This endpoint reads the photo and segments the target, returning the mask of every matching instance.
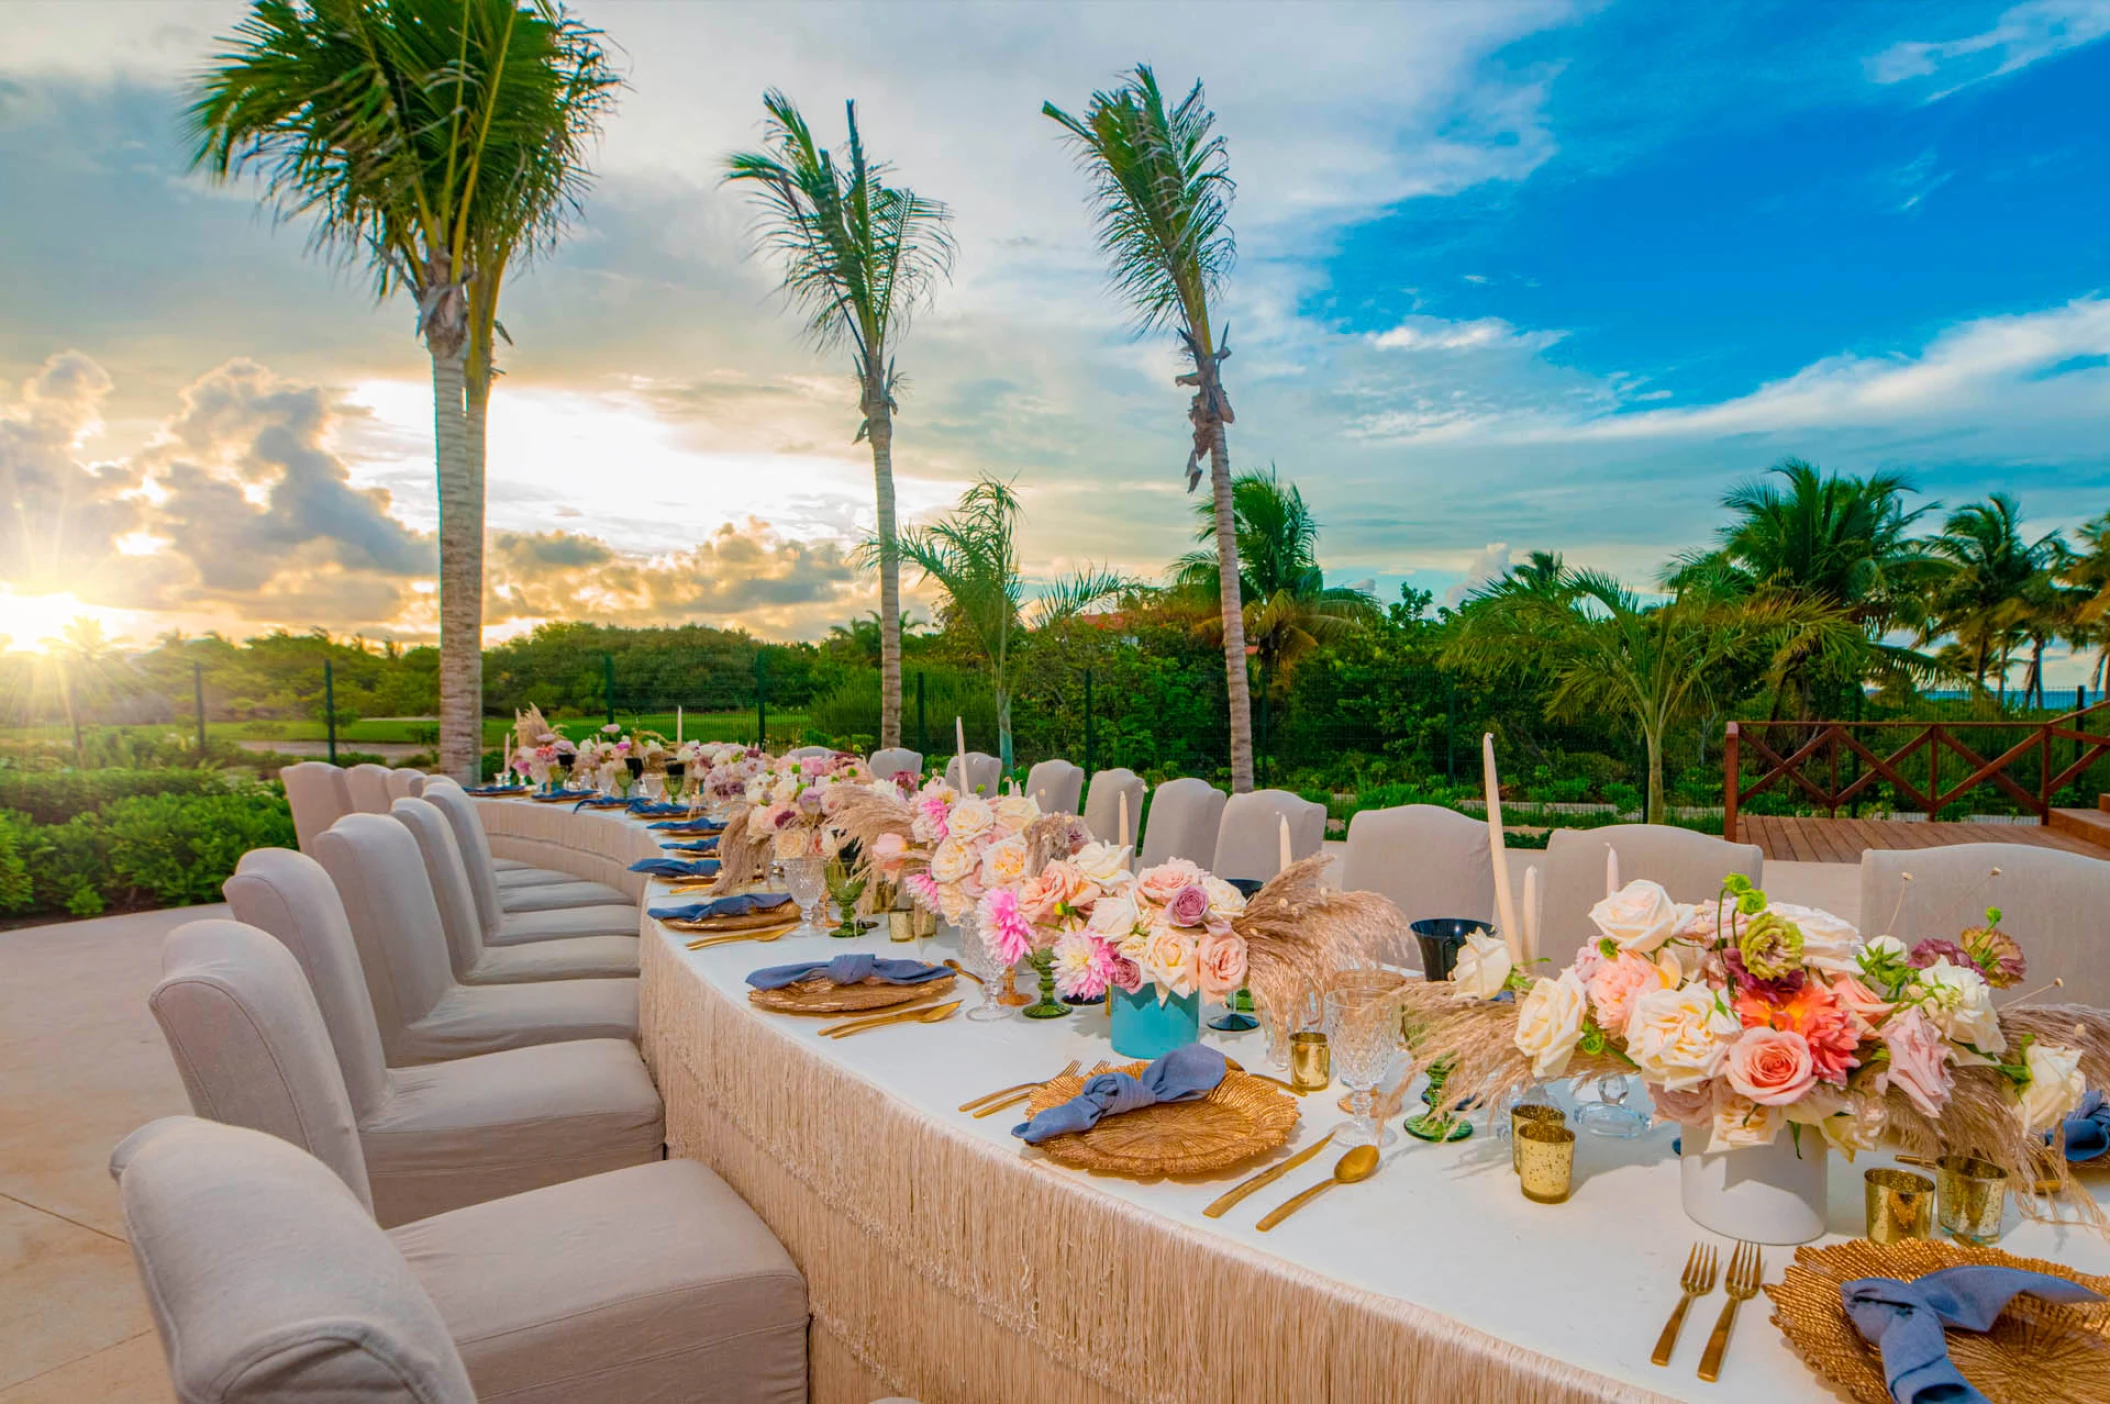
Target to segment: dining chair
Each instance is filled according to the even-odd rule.
[[[1187,776],[1160,783],[1152,795],[1139,865],[1151,868],[1178,856],[1206,868],[1213,859],[1227,795],[1204,781]]]
[[[1121,798],[1126,796],[1127,842],[1133,847],[1142,831],[1143,809],[1147,789],[1144,781],[1131,770],[1115,768],[1101,771],[1092,776],[1085,797],[1084,820],[1093,837],[1107,843],[1120,843],[1120,824]]]
[[[1043,813],[1076,814],[1080,813],[1084,774],[1081,768],[1064,759],[1052,758],[1038,763],[1029,771],[1025,784],[1025,792],[1035,799]]]
[[[340,767],[326,762],[306,761],[283,767],[279,773],[293,818],[298,843],[303,851],[311,851],[312,840],[354,808],[345,771]]]
[[[500,944],[599,934],[637,934],[636,902],[620,889],[553,870],[536,870],[512,877],[496,869],[477,803],[451,781],[435,781],[427,785],[423,800],[439,808],[452,826],[487,944]]]
[[[1267,788],[1229,797],[1220,816],[1218,836],[1212,857],[1205,865],[1217,876],[1228,879],[1272,879],[1281,869],[1281,826],[1287,820],[1291,836],[1290,857],[1295,862],[1322,853],[1327,813],[1325,806],[1284,790]]]
[[[1867,850],[1861,860],[1859,926],[1864,936],[1892,935],[1910,947],[1927,938],[1955,941],[1963,930],[1983,925],[1988,907],[2001,910],[2000,927],[2019,943],[2029,970],[2019,987],[1993,991],[1996,1004],[2040,988],[2056,976],[2064,981],[2057,1000],[2099,1007],[2110,1006],[2110,951],[2102,939],[2106,912],[2110,912],[2110,859],[2033,846],[1997,843],[1956,845],[1912,850]]]
[[[1549,838],[1534,922],[1539,955],[1551,961],[1546,968],[1557,971],[1569,964],[1583,943],[1598,934],[1587,912],[1606,895],[1607,850],[1617,850],[1621,883],[1645,878],[1662,885],[1674,901],[1695,903],[1716,897],[1726,876],[1737,873],[1763,885],[1764,855],[1757,845],[1731,843],[1719,837],[1669,825],[1625,824],[1589,829],[1555,829]]]
[[[1443,806],[1416,804],[1356,812],[1348,826],[1342,885],[1345,890],[1378,892],[1392,900],[1409,922],[1429,918],[1464,918],[1495,923],[1495,884],[1487,823]],[[1410,938],[1381,953],[1381,960],[1408,969],[1421,970],[1419,945]]]

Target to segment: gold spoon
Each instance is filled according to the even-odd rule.
[[[942,964],[959,974],[964,975],[978,985],[985,983],[982,978],[966,968],[958,961],[952,958],[946,958]]]
[[[1380,1157],[1378,1148],[1370,1145],[1356,1146],[1342,1156],[1334,1168],[1332,1177],[1298,1194],[1262,1218],[1255,1227],[1265,1233],[1284,1220],[1291,1214],[1336,1185],[1357,1183],[1370,1178],[1379,1167]]]
[[[1267,1074],[1251,1072],[1236,1060],[1226,1056],[1226,1068],[1231,1071],[1235,1071],[1268,1083],[1298,1096],[1303,1096],[1307,1093],[1284,1080]]]
[[[928,1007],[886,1019],[872,1020],[843,1030],[830,1036],[840,1039],[882,1027],[911,1023],[933,1024],[948,1018],[960,1008],[963,1001],[953,1001],[948,1003]]]
[[[799,929],[797,923],[754,933],[735,933],[707,936],[687,943],[687,950],[695,951],[713,947],[717,945],[749,941],[757,943],[770,943],[781,939],[790,932]]]

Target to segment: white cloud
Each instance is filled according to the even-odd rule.
[[[1991,28],[1978,33],[1944,41],[1900,41],[1868,59],[1864,67],[1872,82],[1893,84],[1931,77],[1940,85],[1928,100],[1943,97],[1975,82],[2011,73],[2039,60],[2110,34],[2110,4],[2103,0],[2032,0],[2004,11]],[[1932,6],[1921,13],[1937,15],[1945,12]]]
[[[1456,321],[1411,314],[1392,330],[1371,335],[1371,344],[1384,349],[1415,351],[1542,350],[1558,342],[1565,333],[1558,331],[1520,331],[1503,318],[1493,317]]]
[[[1508,542],[1490,542],[1472,555],[1464,565],[1462,578],[1445,593],[1445,604],[1455,606],[1472,590],[1485,582],[1500,578],[1508,572],[1512,563],[1512,549]]]

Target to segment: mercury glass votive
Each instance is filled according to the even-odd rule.
[[[1516,1134],[1525,1123],[1532,1123],[1565,1127],[1567,1118],[1559,1107],[1545,1104],[1519,1103],[1511,1108],[1510,1116],[1513,1171],[1521,1174],[1521,1147]]]
[[[1565,1202],[1571,1194],[1576,1135],[1569,1127],[1534,1119],[1525,1119],[1515,1124],[1513,1140],[1513,1152],[1522,1194],[1535,1203],[1556,1204]]]
[[[1990,1162],[1971,1156],[1945,1155],[1936,1162],[1939,1223],[1944,1230],[1963,1238],[1985,1244],[1999,1238],[2006,1204],[2008,1173]]]
[[[1322,1090],[1331,1083],[1330,1049],[1326,1033],[1318,1031],[1293,1032],[1290,1037],[1290,1068],[1292,1085],[1300,1092],[1307,1093]]]
[[[1932,1179],[1904,1170],[1878,1167],[1865,1171],[1866,1236],[1879,1246],[1906,1239],[1927,1239],[1932,1237],[1936,1186]]]

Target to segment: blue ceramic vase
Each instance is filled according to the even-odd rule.
[[[1117,989],[1112,992],[1111,1035],[1113,1051],[1127,1058],[1152,1061],[1179,1047],[1199,1041],[1201,998],[1199,991],[1184,997],[1168,997],[1161,1006],[1154,987],[1147,986],[1133,995]]]

